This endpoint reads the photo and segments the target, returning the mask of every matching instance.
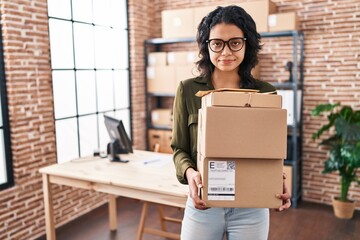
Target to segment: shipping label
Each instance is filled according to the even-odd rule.
[[[235,200],[235,161],[228,161],[212,160],[208,162],[208,200]]]

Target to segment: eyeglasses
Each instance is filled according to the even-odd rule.
[[[227,45],[231,51],[235,52],[240,51],[243,47],[247,39],[246,38],[238,37],[236,38],[232,38],[227,41],[225,41],[221,39],[212,39],[206,40],[206,43],[208,43],[210,48],[213,52],[218,53],[222,51],[225,47],[226,43]]]

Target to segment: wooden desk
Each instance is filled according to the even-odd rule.
[[[135,150],[133,154],[124,155],[120,155],[122,159],[129,159],[129,163],[122,163],[110,162],[107,158],[91,157],[76,159],[66,163],[56,164],[39,169],[43,176],[43,187],[45,207],[46,233],[48,240],[56,240],[53,208],[51,184],[57,184],[86,189],[110,194],[109,199],[109,221],[111,230],[117,230],[116,207],[116,200],[115,196],[122,196],[176,207],[185,208],[188,187],[179,183],[176,178],[175,173],[175,169],[170,154],[166,154]],[[145,161],[150,161],[146,165]]]

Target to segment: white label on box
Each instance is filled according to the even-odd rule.
[[[155,112],[152,112],[152,120],[154,121],[158,121],[159,119],[159,114]]]
[[[182,25],[182,21],[180,17],[177,17],[173,18],[173,26],[176,27],[180,27]]]
[[[187,61],[190,63],[194,63],[195,61],[195,53],[193,52],[189,52],[187,56]]]
[[[169,52],[167,55],[167,60],[169,64],[175,62],[175,54],[173,52]]]
[[[208,200],[235,200],[235,161],[214,161],[212,160],[208,162]]]
[[[155,77],[155,68],[151,67],[148,67],[147,70],[147,78],[150,79],[154,79]]]
[[[149,65],[155,65],[157,60],[155,56],[151,55],[149,55],[148,59]]]
[[[271,27],[275,27],[277,24],[277,16],[275,15],[270,15],[268,18],[268,25]]]

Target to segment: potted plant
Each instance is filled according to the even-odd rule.
[[[325,125],[321,126],[319,130],[312,135],[313,140],[320,138],[324,132],[328,132],[327,138],[322,140],[320,144],[329,147],[329,158],[325,161],[323,174],[334,172],[338,172],[341,178],[341,192],[340,197],[333,198],[333,207],[335,216],[339,218],[344,218],[348,219],[352,218],[356,203],[348,198],[348,192],[352,182],[356,182],[359,184],[360,182],[357,176],[357,169],[360,168],[360,110],[354,111],[350,106],[340,106],[340,102],[335,104],[322,104],[318,105],[312,110],[311,115],[316,116],[327,112],[328,113],[327,117],[328,121]]]

